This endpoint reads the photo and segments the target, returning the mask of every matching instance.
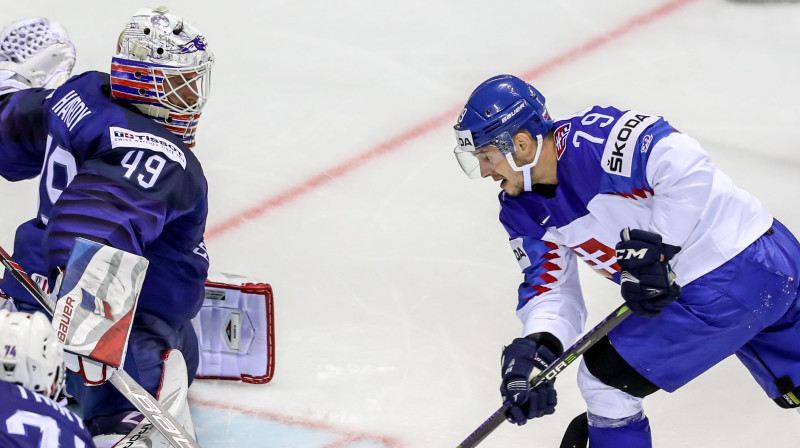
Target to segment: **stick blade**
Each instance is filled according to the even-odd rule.
[[[559,448],[587,448],[589,440],[588,423],[588,417],[585,412],[575,417],[570,423],[567,428]]]

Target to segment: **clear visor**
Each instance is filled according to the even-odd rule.
[[[511,136],[509,132],[504,132],[493,139],[489,144],[477,149],[469,144],[465,144],[465,133],[470,131],[456,131],[457,139],[459,144],[454,150],[454,154],[460,166],[470,179],[481,178],[486,174],[492,172],[499,162],[505,159],[514,152],[514,145]]]
[[[158,100],[162,105],[172,111],[183,114],[196,114],[201,111],[208,99],[210,91],[210,74],[213,61],[209,61],[197,66],[185,68],[172,68],[160,67],[154,70],[154,77],[162,80],[161,85],[156,87],[160,93]]]

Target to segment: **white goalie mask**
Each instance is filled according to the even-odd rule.
[[[65,372],[63,365],[63,349],[49,320],[41,313],[30,313],[0,311],[0,380],[18,384],[28,389],[52,398],[59,394],[64,384]]]
[[[132,103],[141,111],[181,138],[188,147],[194,146],[196,128],[201,112],[207,101],[210,89],[210,73],[214,57],[200,31],[169,12],[164,6],[154,9],[147,8],[137,11],[120,35],[115,56],[112,60],[111,75],[112,96],[118,100]]]

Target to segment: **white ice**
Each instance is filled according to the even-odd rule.
[[[327,448],[456,446],[499,406],[499,352],[522,329],[514,314],[520,273],[497,218],[496,183],[467,180],[452,157],[452,125],[469,93],[483,80],[498,73],[522,74],[545,94],[552,114],[564,115],[598,103],[662,114],[676,127],[701,141],[716,163],[742,187],[757,195],[785,225],[800,234],[800,3],[751,4],[722,0],[558,0],[248,1],[175,0],[168,6],[204,31],[217,57],[210,101],[200,123],[197,151],[210,183],[209,248],[213,269],[247,275],[272,284],[276,295],[277,366],[274,380],[266,386],[198,381],[189,392],[206,424],[215,420],[213,448],[238,445],[237,433],[282,423],[246,446]],[[736,359],[731,357],[676,393],[659,392],[646,400],[656,447],[713,447],[796,446],[800,437],[800,415],[780,409],[768,399]],[[1,22],[43,15],[65,24],[79,49],[76,71],[108,69],[117,36],[127,18],[142,4],[135,2],[29,0],[3,3]],[[573,367],[558,378],[559,406],[555,415],[518,427],[505,423],[480,445],[484,447],[556,447],[568,422],[583,409]],[[0,244],[10,249],[17,224],[34,216],[36,182],[2,183],[3,209]],[[584,268],[582,274],[592,326],[621,301],[616,287]],[[380,148],[386,151],[357,165],[349,162]],[[312,437],[295,427],[335,434],[329,437]]]

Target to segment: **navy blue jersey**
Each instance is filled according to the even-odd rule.
[[[91,437],[80,418],[69,410],[57,404],[52,400],[37,393],[26,389],[21,386],[0,380],[0,446],[4,448],[89,448],[94,447]]]
[[[204,283],[208,268],[208,258],[203,240],[207,211],[207,184],[199,162],[179,138],[148,117],[111,98],[108,74],[88,72],[71,79],[56,90],[28,89],[0,97],[0,175],[11,181],[40,176],[38,216],[18,227],[13,255],[24,269],[53,281],[58,268],[65,266],[75,238],[81,237],[143,256],[151,261],[137,308],[157,315],[172,323],[185,323],[195,315],[202,304]],[[16,299],[35,304],[34,300],[14,279],[3,280],[2,290]]]

